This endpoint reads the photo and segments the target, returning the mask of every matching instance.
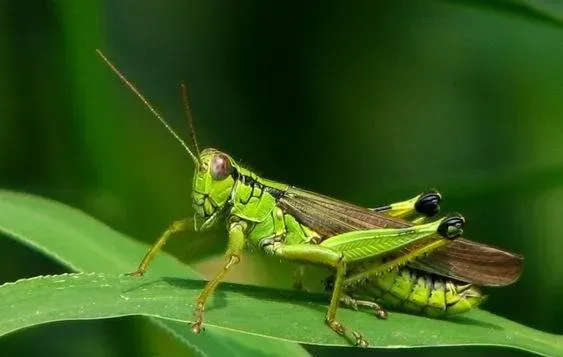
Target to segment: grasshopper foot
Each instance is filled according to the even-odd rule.
[[[369,344],[363,337],[363,336],[358,333],[354,331],[352,333],[356,340],[355,345],[362,348],[366,348],[370,345]]]
[[[357,300],[353,298],[348,295],[343,294],[343,295],[340,299],[340,303],[357,311],[359,307],[365,307],[374,310],[377,318],[382,319],[387,319],[387,313],[380,305],[373,301]]]
[[[437,232],[443,237],[447,239],[455,239],[463,234],[463,229],[465,224],[465,220],[463,216],[459,214],[455,213],[449,216],[442,221],[438,227]]]
[[[194,311],[195,320],[193,324],[192,325],[192,332],[195,334],[199,334],[203,328],[202,329],[203,317],[203,304],[201,303],[197,303],[195,308]]]
[[[338,321],[332,320],[327,319],[326,322],[333,331],[346,338],[350,344],[360,347],[366,347],[369,345],[367,341],[363,337],[362,335],[355,331],[351,331],[347,329]]]
[[[193,323],[192,328],[192,332],[195,334],[199,334],[201,332],[202,328],[202,321],[197,321]]]
[[[388,315],[386,311],[382,308],[378,308],[375,313],[378,318],[383,320],[387,319]]]
[[[136,277],[142,277],[144,275],[145,271],[140,269],[133,272],[128,273],[124,274],[127,276]]]

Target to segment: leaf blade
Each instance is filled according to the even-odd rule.
[[[118,274],[133,271],[147,250],[147,246],[130,238],[76,209],[55,201],[24,193],[0,190],[0,231],[23,244],[48,256],[74,271],[81,272],[90,272],[99,271]],[[201,356],[208,356],[227,353],[232,356],[246,356],[246,349],[256,345],[264,346],[264,350],[255,352],[265,356],[278,352],[280,356],[289,355],[306,357],[311,355],[300,346],[290,343],[277,343],[252,336],[236,334],[223,334],[219,335],[212,333],[204,339],[197,339],[192,335],[180,335],[176,333],[177,327],[169,321],[151,319],[158,325],[179,338],[184,343]],[[162,251],[155,259],[147,273],[148,277],[165,275],[169,276],[199,278],[199,273]],[[233,349],[233,345],[240,347],[238,351]]]
[[[188,302],[194,301],[204,282],[197,280],[170,278],[134,278],[112,274],[94,273],[81,273],[31,278],[0,286],[0,301],[5,302],[0,310],[0,336],[28,326],[62,320],[110,318],[133,315],[151,316],[176,321],[171,324],[180,335],[192,334],[187,323],[191,315],[187,314]],[[343,309],[339,313],[340,320],[361,331],[373,345],[387,348],[433,346],[462,346],[477,345],[515,348],[546,356],[558,356],[563,350],[563,337],[537,331],[483,311],[477,310],[460,319],[437,320],[393,312],[388,321],[378,321],[372,314]],[[208,330],[197,338],[215,330],[242,332],[259,336],[269,336],[278,340],[329,346],[346,346],[345,342],[324,325],[323,319],[327,296],[312,294],[308,296],[294,292],[231,284],[224,284],[206,311],[206,325]],[[264,323],[264,311],[268,311],[268,321],[280,321],[280,323]],[[380,323],[382,328],[373,328]]]

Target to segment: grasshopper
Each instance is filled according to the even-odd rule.
[[[191,221],[195,231],[204,231],[221,221],[226,224],[228,239],[224,265],[206,285],[195,302],[192,332],[200,333],[203,323],[205,304],[222,280],[241,261],[245,247],[251,247],[267,254],[305,265],[320,265],[330,269],[331,274],[324,282],[331,296],[325,320],[328,327],[354,345],[364,347],[369,344],[360,333],[344,326],[337,318],[337,309],[341,305],[353,308],[366,307],[374,310],[377,317],[388,317],[383,307],[431,316],[442,316],[463,313],[479,305],[485,298],[476,286],[503,286],[513,283],[520,276],[523,257],[497,248],[462,238],[465,220],[461,214],[452,213],[437,219],[432,218],[438,213],[441,196],[437,191],[427,191],[405,201],[374,208],[366,208],[261,177],[239,164],[228,154],[212,148],[199,151],[184,85],[182,96],[189,121],[193,148],[189,147],[145,98],[101,52],[97,51],[104,61],[147,107],[184,148],[195,164],[192,188],[192,206],[195,211],[194,216],[175,221],[164,232],[145,255],[133,276],[143,276],[155,256],[172,234],[189,229]]]

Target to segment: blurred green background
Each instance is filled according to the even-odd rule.
[[[540,17],[530,16],[518,8],[488,8],[464,2],[416,1],[345,2],[181,1],[35,1],[4,1],[0,6],[0,188],[36,193],[76,206],[124,233],[151,243],[171,221],[192,214],[190,199],[192,161],[143,106],[105,66],[93,51],[99,46],[186,138],[188,131],[180,100],[179,81],[188,83],[199,143],[229,152],[263,176],[370,207],[404,199],[430,188],[438,188],[444,195],[443,211],[461,211],[467,218],[467,237],[526,255],[522,280],[510,287],[492,290],[485,309],[527,325],[554,333],[563,333],[563,262],[563,40],[563,29]],[[61,356],[172,356],[184,353],[171,339],[140,318],[107,321],[63,323],[27,330],[1,340],[2,356],[56,355]],[[209,277],[227,244],[224,231],[216,230],[203,235],[183,234],[165,248]],[[0,241],[0,282],[65,270],[34,252],[3,237]],[[291,270],[279,262],[251,256],[228,280],[290,289]]]

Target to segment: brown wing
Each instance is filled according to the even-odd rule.
[[[521,256],[510,253],[494,247],[464,239],[459,238],[446,246],[423,257],[416,259],[408,264],[413,268],[455,279],[464,282],[487,286],[501,286],[510,284],[518,279],[521,273],[523,260]],[[297,188],[291,186],[278,202],[279,206],[298,220],[324,237],[329,237],[346,232],[356,230],[379,228],[403,228],[413,225],[408,221],[378,213],[369,209]],[[411,246],[408,250],[416,250],[417,246]]]
[[[296,188],[290,187],[278,201],[280,208],[292,215],[299,221],[317,232],[324,237],[329,237],[346,232],[356,230],[379,228],[399,228],[411,226],[410,222],[396,218],[387,216],[356,205],[341,201],[325,196]]]
[[[518,279],[521,273],[523,265],[523,257],[488,245],[460,238],[454,241],[443,248],[430,253],[428,256],[419,258],[409,263],[411,267],[469,283],[486,286],[501,286],[510,285]]]

